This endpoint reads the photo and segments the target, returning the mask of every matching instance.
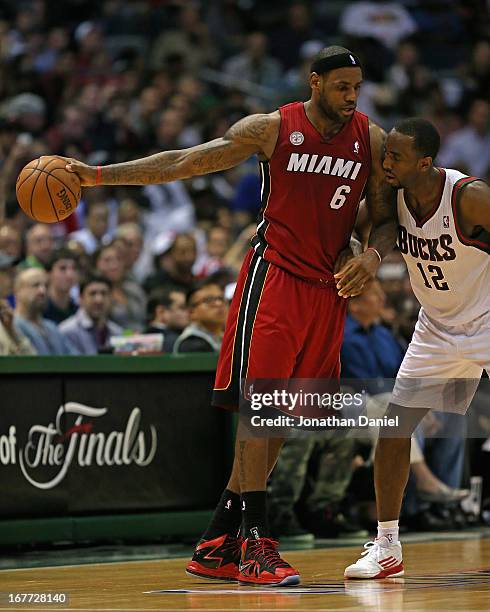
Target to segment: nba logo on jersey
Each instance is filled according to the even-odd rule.
[[[449,216],[445,215],[444,217],[443,215],[443,227],[445,228],[449,228]]]
[[[301,132],[297,131],[295,131],[291,133],[289,138],[291,143],[296,146],[301,145],[304,141],[304,136]]]
[[[354,152],[356,155],[359,154],[359,142],[357,141],[355,141],[354,146]]]

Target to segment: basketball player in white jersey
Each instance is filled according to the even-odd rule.
[[[398,523],[403,494],[409,475],[410,447],[410,433],[430,409],[464,413],[470,404],[483,370],[490,372],[490,187],[479,178],[467,176],[456,170],[434,167],[433,162],[438,152],[440,140],[438,132],[431,123],[418,117],[401,121],[390,133],[387,139],[383,166],[387,182],[398,188],[399,248],[406,262],[413,290],[421,305],[418,321],[410,344],[399,371],[387,416],[399,416],[406,437],[382,437],[381,431],[376,451],[375,466],[375,483],[378,518],[378,534],[376,540],[365,545],[366,550],[357,562],[345,568],[345,577],[367,579],[400,576],[404,573],[401,546],[398,539]],[[463,379],[464,397],[454,395],[455,405],[447,406],[447,389],[455,379]]]

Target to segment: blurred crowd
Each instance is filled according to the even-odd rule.
[[[282,103],[309,97],[308,75],[311,59],[323,46],[342,43],[363,59],[365,78],[358,107],[388,131],[401,116],[420,115],[432,121],[441,132],[442,144],[438,164],[490,179],[490,27],[485,0],[330,1],[187,0],[2,0],[0,7],[0,354],[93,354],[110,351],[110,338],[128,331],[161,334],[163,352],[218,351],[236,275],[254,230],[254,221],[260,206],[260,183],[255,159],[218,174],[161,185],[85,189],[75,214],[54,226],[36,224],[22,213],[15,200],[15,180],[23,165],[42,154],[59,154],[97,165],[124,161],[163,150],[185,148],[222,135],[232,123],[253,112],[269,112]],[[394,376],[419,312],[402,259],[394,252],[381,266],[376,296],[368,298],[360,310],[353,302],[348,332],[355,336],[357,319],[362,330],[379,324],[377,339],[391,346],[390,373],[374,368],[367,376]],[[340,499],[346,499],[348,482],[342,482],[329,502],[331,525],[338,523]],[[319,526],[318,502],[305,509],[313,532],[331,533]],[[446,484],[456,491],[462,481],[462,454],[458,454],[459,473]],[[369,462],[352,450],[344,454],[349,466]],[[448,495],[440,475],[435,487],[444,500]],[[308,499],[325,500],[314,486]],[[302,456],[310,459],[319,449],[307,448]]]
[[[362,57],[365,77],[359,108],[388,130],[402,116],[417,114],[427,117],[439,127],[443,142],[438,162],[487,179],[490,170],[489,93],[490,50],[489,25],[484,2],[432,1],[379,2],[305,1],[275,2],[212,0],[198,2],[173,0],[63,0],[52,4],[44,0],[3,0],[0,6],[0,220],[0,242],[2,286],[0,297],[15,305],[14,288],[16,272],[31,267],[44,268],[47,304],[40,314],[57,325],[75,315],[81,298],[79,279],[90,272],[106,278],[110,283],[106,317],[121,330],[144,331],[155,324],[155,290],[169,287],[186,292],[198,281],[211,276],[229,296],[260,205],[260,183],[254,159],[224,173],[162,185],[86,189],[75,214],[55,226],[37,226],[20,211],[15,198],[15,178],[23,165],[41,154],[59,154],[95,164],[118,162],[164,150],[187,147],[223,134],[232,123],[251,112],[269,111],[286,102],[309,97],[307,78],[312,57],[325,45],[343,43]],[[379,276],[388,298],[383,319],[395,332],[408,341],[418,307],[409,288],[403,263],[394,255],[382,268]],[[54,263],[60,248],[70,252],[70,260]],[[96,349],[104,351],[109,331],[100,335]]]

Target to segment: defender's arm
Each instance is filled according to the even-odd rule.
[[[349,260],[345,266],[335,276],[339,295],[346,298],[360,294],[364,286],[375,277],[382,258],[394,248],[397,234],[396,191],[386,183],[382,165],[386,133],[378,125],[369,123],[372,162],[370,175],[368,179],[366,195],[366,202],[372,225],[367,250],[360,255]]]
[[[376,249],[380,254],[382,258],[394,249],[396,240],[398,223],[396,201],[396,191],[386,181],[382,165],[386,138],[384,130],[375,124],[370,123],[370,135],[372,158],[371,173],[368,180],[366,202],[372,225],[368,246]]]

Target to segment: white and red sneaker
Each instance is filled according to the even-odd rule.
[[[390,577],[399,577],[404,575],[404,571],[402,555],[402,548],[400,543],[392,544],[385,536],[364,544],[365,551],[361,553],[361,557],[353,564],[348,566],[345,570],[344,577],[351,579],[378,579]]]

